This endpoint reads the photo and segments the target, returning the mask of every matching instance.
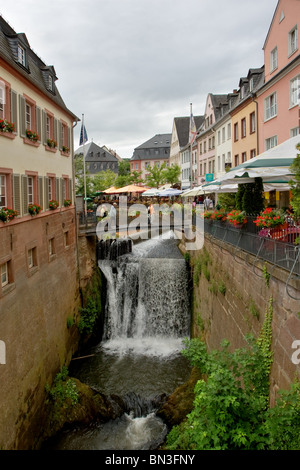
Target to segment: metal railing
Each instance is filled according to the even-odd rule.
[[[271,234],[273,238],[259,235],[257,231],[252,229],[252,232],[247,229],[247,224],[242,228],[236,228],[225,222],[204,220],[205,233],[209,234],[215,238],[234,246],[233,257],[237,260],[236,256],[239,250],[242,250],[253,255],[254,259],[251,264],[255,273],[257,260],[262,260],[269,263],[274,266],[271,270],[271,274],[274,267],[277,266],[288,271],[289,273],[286,285],[286,289],[291,298],[295,299],[294,295],[290,292],[290,280],[300,278],[300,245],[294,244],[296,230],[290,237],[284,235],[283,229],[279,229]],[[293,224],[291,227],[298,230],[299,226]],[[292,243],[285,240],[294,240]]]

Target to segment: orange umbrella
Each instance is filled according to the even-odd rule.
[[[114,194],[117,189],[118,188],[116,188],[113,186],[107,189],[108,190],[103,191],[103,193],[108,194]]]
[[[124,187],[116,189],[115,188],[114,194],[125,193],[141,193],[145,191],[150,188],[139,186],[132,184],[133,185],[128,185]]]

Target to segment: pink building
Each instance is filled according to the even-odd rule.
[[[300,23],[300,0],[279,0],[275,10],[263,48],[264,52],[265,76],[265,82],[263,86],[257,93],[257,98],[259,114],[259,154],[299,133],[300,77],[300,60],[298,34]]]

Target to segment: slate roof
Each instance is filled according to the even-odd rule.
[[[85,158],[86,162],[113,162],[117,163],[119,162],[118,158],[111,154],[107,149],[108,148],[101,147],[93,142],[91,142],[84,145],[84,151],[86,156]],[[78,155],[83,154],[83,146],[80,146],[74,153]]]
[[[188,144],[189,140],[189,132],[190,120],[190,116],[185,116],[187,117],[176,117],[174,118],[179,144],[180,147],[184,147]],[[196,128],[198,131],[204,121],[204,116],[194,116],[195,126],[196,124]]]
[[[170,154],[170,147],[172,134],[157,134],[139,146],[135,148],[131,160],[139,160],[168,159]]]
[[[36,54],[31,48],[25,33],[16,33],[12,27],[7,23],[0,14],[0,57],[27,80],[40,90],[52,101],[63,109],[72,117],[74,121],[79,121],[79,118],[70,111],[65,104],[55,84],[55,80],[57,79],[55,70],[53,66],[47,66]],[[26,52],[26,67],[20,64],[17,59],[17,44],[19,43]],[[54,87],[52,92],[48,87],[48,81],[49,73],[53,78]]]

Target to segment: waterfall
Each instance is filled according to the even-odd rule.
[[[170,241],[156,240],[156,247],[152,241],[140,243],[137,248],[133,247],[132,252],[114,259],[99,260],[99,266],[107,281],[107,295],[103,341],[102,346],[107,350],[119,354],[130,352],[147,355],[168,355],[181,349],[183,337],[189,336],[190,322],[188,284],[188,274],[185,260],[177,255],[173,258],[165,257],[167,243],[170,247]]]

